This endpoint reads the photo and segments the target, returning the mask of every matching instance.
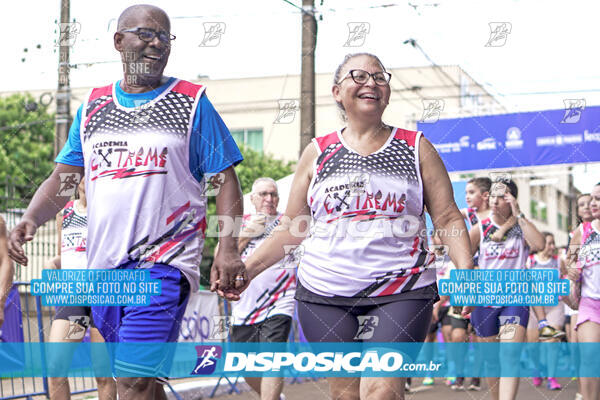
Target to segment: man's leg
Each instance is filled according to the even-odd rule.
[[[259,338],[261,343],[283,343],[288,341],[289,334],[291,329],[292,319],[290,316],[281,314],[268,318],[260,324],[259,333]],[[284,382],[283,377],[262,377],[260,390],[261,400],[280,400]]]
[[[96,376],[96,379],[98,391],[98,396],[99,400],[116,400],[117,392],[116,381],[112,376],[108,377],[104,376]],[[110,363],[110,359],[108,353],[104,352],[104,354],[98,354],[99,351],[92,355],[94,356],[92,362],[94,366],[101,363],[101,370],[104,370],[106,363]],[[103,343],[104,339],[97,328],[91,327],[90,330],[90,339],[92,343]],[[96,347],[95,350],[99,350]]]
[[[68,378],[64,377],[48,377],[48,385],[49,395],[51,400],[59,400],[70,399],[70,388]],[[56,319],[52,322],[48,342],[64,342],[65,337],[69,331],[70,322],[68,320]],[[57,362],[61,362],[51,357],[49,361],[50,363]],[[65,355],[62,353],[61,358]]]
[[[118,340],[120,344],[117,348],[115,363],[115,372],[117,376],[117,388],[120,400],[155,399],[164,398],[165,394],[162,385],[156,383],[155,377],[168,375],[173,355],[173,348],[168,344],[177,340],[183,315],[189,298],[190,288],[188,281],[178,269],[167,265],[156,263],[150,269],[150,278],[161,280],[161,294],[151,297],[149,306],[123,306],[118,333]],[[150,346],[137,348],[135,354],[131,353],[128,343],[151,342],[157,344]],[[144,378],[129,378],[125,376],[138,373]],[[124,267],[134,269],[136,264],[132,263]],[[94,324],[97,318],[94,313]]]
[[[66,306],[64,307],[57,307],[55,318],[51,325],[50,333],[48,343],[76,343],[81,342],[89,325],[89,310],[84,307],[74,306]],[[70,399],[70,386],[67,376],[73,355],[74,347],[57,348],[50,345],[49,362],[50,374],[55,376],[48,378],[49,394],[52,400],[57,400]],[[64,372],[65,377],[56,377],[57,374]],[[68,349],[69,354],[63,354]]]

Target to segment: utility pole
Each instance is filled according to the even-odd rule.
[[[302,50],[301,73],[301,88],[300,101],[301,123],[300,150],[299,154],[301,155],[305,147],[309,145],[311,141],[315,136],[315,54],[317,34],[317,22],[315,16],[314,0],[302,0]]]
[[[56,128],[54,144],[54,153],[56,157],[66,142],[68,136],[68,132],[72,121],[70,110],[70,96],[71,98],[69,75],[69,63],[70,59],[69,55],[71,40],[71,35],[76,35],[78,32],[72,32],[69,24],[70,16],[70,0],[61,0],[59,32],[59,41],[57,44],[59,47],[59,53],[58,84],[56,98]]]

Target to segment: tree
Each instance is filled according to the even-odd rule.
[[[264,155],[247,147],[240,147],[244,161],[235,168],[242,189],[242,193],[246,194],[250,192],[252,188],[252,184],[258,177],[269,177],[277,180],[289,175],[294,171],[293,167],[295,163],[278,160],[269,155]],[[201,276],[201,284],[205,286],[209,286],[210,271],[215,247],[218,241],[217,237],[206,237],[205,243],[203,260],[200,268]],[[216,203],[214,197],[209,197],[207,208],[207,221],[215,221],[216,211]],[[250,210],[244,210],[246,214]]]
[[[18,202],[10,204],[0,204],[0,208],[6,208],[10,207],[19,208],[27,204],[37,188],[47,177],[53,169],[54,116],[47,112],[47,106],[36,102],[30,94],[15,94],[8,97],[0,98],[0,196],[16,198]],[[13,187],[15,192],[10,192]]]

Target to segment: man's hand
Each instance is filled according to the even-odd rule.
[[[577,282],[580,280],[582,272],[580,268],[569,268],[568,271],[567,275],[568,279],[572,281]]]
[[[507,191],[504,197],[505,201],[507,201],[511,207],[512,215],[516,217],[521,213],[520,208],[517,200],[507,189]]]
[[[462,309],[461,316],[464,318],[470,317],[469,316],[475,308],[474,306],[464,306]]]
[[[235,249],[226,250],[220,247],[214,260],[211,269],[211,291],[216,291],[218,295],[227,299],[235,301],[240,299],[240,294],[248,285],[250,281],[248,277],[244,263],[241,260],[239,255]]]
[[[33,240],[37,227],[33,221],[26,219],[22,219],[13,229],[10,233],[8,240],[8,252],[11,259],[24,266],[27,266],[28,260],[23,249],[25,242]]]
[[[254,238],[259,236],[263,234],[266,228],[267,217],[263,214],[256,214],[251,216],[249,221],[240,234],[240,237],[245,237]]]

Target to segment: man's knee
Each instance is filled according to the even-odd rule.
[[[96,380],[98,387],[105,387],[116,384],[114,378],[110,377],[96,377]]]
[[[152,393],[154,389],[155,378],[128,377],[121,377],[117,379],[117,385],[120,397],[122,393],[132,394],[139,393]]]

